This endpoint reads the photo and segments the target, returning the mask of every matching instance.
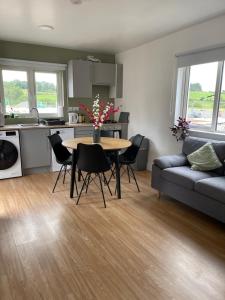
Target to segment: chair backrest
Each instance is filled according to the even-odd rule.
[[[55,134],[48,136],[49,141],[52,147],[54,153],[56,157],[57,162],[61,164],[65,162],[71,155],[67,148],[62,145],[62,140],[60,136],[56,133]]]
[[[129,117],[130,113],[128,112],[120,112],[120,114],[118,122],[121,123],[129,123]]]
[[[101,133],[101,137],[112,137],[113,139],[114,135],[114,131],[112,130],[101,130],[100,135]]]
[[[92,173],[96,173],[105,172],[109,170],[110,170],[110,164],[106,157],[106,156],[102,147],[98,144],[85,144],[79,143],[77,149],[77,166],[79,170]]]
[[[123,158],[124,156],[128,161],[135,162],[137,155],[141,146],[142,142],[144,138],[144,136],[138,134],[130,138],[130,140],[132,144],[123,154]]]

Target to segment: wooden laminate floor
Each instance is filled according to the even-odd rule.
[[[138,299],[145,300],[160,299],[198,299],[225,300],[225,226],[218,222],[179,203],[164,197],[158,201],[155,191],[150,188],[148,172],[143,172],[138,175],[141,193],[137,192],[136,187],[128,182],[126,176],[122,180],[123,200],[118,200],[107,193],[107,209],[103,208],[103,204],[100,193],[95,185],[91,186],[87,196],[82,197],[78,207],[69,197],[69,184],[58,186],[56,194],[52,194],[51,190],[56,174],[41,174],[0,181],[0,299],[100,299],[123,299],[127,300]]]

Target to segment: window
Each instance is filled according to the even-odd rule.
[[[191,122],[192,126],[199,126],[204,127],[210,129],[212,125],[213,115],[213,111],[215,100],[215,93],[217,77],[218,63],[214,62],[205,64],[191,66],[190,69],[189,83],[187,105],[187,111],[186,116]]]
[[[225,132],[225,78],[224,61],[218,61],[216,62],[211,62],[183,67],[178,69],[177,88],[177,97],[176,95],[178,109],[176,106],[176,119],[178,115],[185,117],[191,121],[191,128],[194,129],[213,132]]]
[[[27,76],[27,72],[25,71],[3,70],[2,71],[3,84],[4,94],[5,112],[7,113],[11,113],[12,111],[17,114],[25,114],[29,113],[28,85]]]
[[[52,113],[57,114],[57,105],[58,101],[57,97],[57,74],[55,73],[45,73],[35,72],[35,76],[36,94],[37,107],[39,111],[39,113]]]
[[[58,106],[63,106],[63,72],[65,69],[65,65],[54,64],[25,61],[9,60],[0,59],[0,88],[0,97],[2,100],[5,113],[8,114],[13,113],[20,116],[30,116],[30,111],[32,107],[37,107],[41,116],[45,117],[58,116]]]
[[[218,113],[217,131],[224,132],[225,132],[225,72],[223,72],[222,85],[221,84],[220,99],[220,103]]]

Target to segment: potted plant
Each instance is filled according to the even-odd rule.
[[[172,130],[172,135],[175,136],[176,140],[178,141],[185,140],[186,137],[190,135],[189,134],[188,129],[189,131],[191,121],[187,121],[186,118],[179,117],[177,121],[177,124],[174,124],[173,127],[170,127],[171,132]]]

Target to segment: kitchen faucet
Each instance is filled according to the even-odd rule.
[[[37,123],[40,124],[40,119],[39,112],[37,108],[38,107],[33,107],[30,109],[30,113],[32,113],[34,109],[36,112],[37,117],[36,115],[37,120]]]

